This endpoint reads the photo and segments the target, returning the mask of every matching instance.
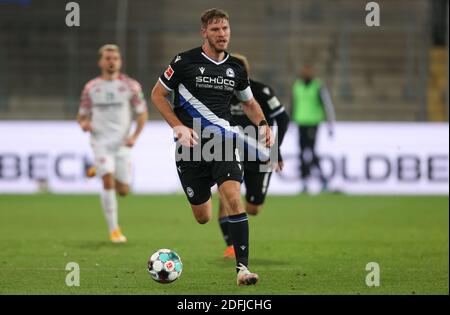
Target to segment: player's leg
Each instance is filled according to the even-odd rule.
[[[124,183],[117,180],[116,180],[115,184],[117,193],[121,196],[124,197],[129,194],[130,189],[129,185]]]
[[[101,203],[108,226],[110,235],[119,228],[118,223],[118,219],[117,210],[118,206],[117,201],[115,190],[115,180],[112,172],[108,172],[102,176],[103,188],[101,195]]]
[[[235,257],[235,253],[232,241],[230,236],[229,229],[228,214],[228,210],[229,206],[226,204],[226,200],[220,196],[220,192],[218,193],[219,201],[219,223],[223,237],[227,247],[226,248],[224,252],[223,257],[226,258],[234,259]]]
[[[262,210],[263,206],[262,202],[261,204],[256,204],[249,202],[247,202],[246,205],[246,212],[251,215],[255,216],[259,214]]]
[[[218,187],[218,189],[224,201],[228,214],[229,232],[235,252],[236,257],[237,285],[248,285],[255,284],[259,278],[257,274],[253,273],[248,270],[249,247],[249,229],[248,218],[243,206],[240,193],[240,186],[243,179],[243,167],[239,157],[239,151],[236,149],[233,156],[233,161],[215,161],[212,163],[211,174]]]
[[[211,187],[213,183],[212,179],[209,174],[209,168],[207,164],[199,162],[194,162],[178,161],[176,164],[180,181],[187,198],[191,206],[192,211],[195,218],[199,224],[206,224],[211,219],[212,215],[211,192]]]
[[[111,214],[114,219],[114,228],[110,229],[110,240],[115,243],[123,243],[127,241],[127,239],[123,233],[118,222],[118,210],[117,193],[122,196],[125,196],[129,191],[129,185],[131,178],[131,158],[130,149],[127,147],[120,147],[117,151],[113,153],[114,165],[113,169],[115,174],[111,176],[114,183],[114,191],[110,195],[110,199],[114,206],[113,208],[114,210]]]
[[[312,155],[312,159],[311,166],[315,167],[319,173],[319,177],[321,181],[322,185],[322,190],[325,191],[327,190],[327,181],[323,174],[320,164],[320,160],[316,152],[316,142],[318,127],[314,126],[310,128],[310,144]]]
[[[271,174],[270,172],[260,172],[260,164],[257,162],[245,162],[241,164],[244,165],[244,182],[246,186],[246,212],[251,215],[256,215],[261,212],[270,180]],[[219,192],[219,222],[224,239],[227,245],[224,255],[225,258],[235,258],[235,253],[229,231],[228,212],[229,206]]]
[[[226,202],[228,206],[227,210],[228,212],[229,230],[235,251],[236,259],[236,268],[238,273],[237,280],[238,285],[248,285],[255,284],[259,278],[257,274],[251,273],[248,269],[249,247],[249,231],[248,218],[241,201],[240,194],[240,181],[228,180],[223,182],[219,186],[219,190],[222,197]]]
[[[121,196],[125,196],[129,193],[132,173],[131,149],[127,147],[123,146],[117,151],[115,158],[115,175],[116,183],[115,181],[116,192]]]
[[[114,173],[115,167],[115,159],[114,154],[105,149],[97,148],[94,151],[96,174],[102,179],[103,187],[101,194],[101,204],[108,226],[111,241],[115,242],[117,241],[121,242],[124,239],[114,237],[120,230],[118,223],[118,206],[116,194]]]
[[[246,167],[244,175],[244,181],[246,188],[246,212],[251,215],[258,215],[262,211],[270,180],[272,172],[261,172],[257,170],[251,169]]]
[[[300,150],[299,154],[300,160],[300,171],[301,177],[303,184],[303,192],[307,192],[307,179],[309,175],[308,172],[309,168],[308,167],[308,163],[306,158],[307,146],[308,142],[307,137],[308,139],[307,127],[301,126],[299,126],[298,130],[299,140],[299,144]]]
[[[236,253],[237,265],[241,263],[246,266],[248,265],[248,234],[249,236],[248,227],[248,219],[241,201],[240,190],[240,184],[238,181],[228,180],[219,185],[219,191],[227,212],[228,214],[228,222],[229,232],[232,238],[233,245]]]
[[[200,204],[192,204],[191,202],[191,208],[193,212],[193,214],[195,218],[199,224],[205,224],[210,221],[210,220],[212,216],[212,207],[211,198],[209,197],[210,198],[206,201]]]

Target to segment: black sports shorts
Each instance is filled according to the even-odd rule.
[[[176,165],[179,177],[184,191],[191,205],[198,205],[208,201],[211,195],[211,188],[215,183],[219,186],[228,180],[233,180],[242,183],[243,177],[243,170],[242,163],[238,161],[177,161]]]

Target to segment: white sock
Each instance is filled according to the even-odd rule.
[[[118,205],[115,191],[114,189],[110,189],[108,190],[103,190],[101,194],[101,203],[109,229],[110,233],[118,228]]]

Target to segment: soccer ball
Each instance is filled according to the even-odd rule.
[[[160,283],[170,283],[178,279],[181,275],[183,266],[181,260],[180,256],[175,252],[169,249],[159,249],[149,258],[148,263],[148,270],[153,280],[154,280]]]

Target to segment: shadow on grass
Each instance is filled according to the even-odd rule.
[[[251,258],[250,256],[250,266],[260,265],[263,266],[285,266],[290,264],[286,261],[270,259],[258,258]],[[235,259],[231,259],[219,258],[215,260],[214,261],[214,262],[221,266],[233,266],[235,263]]]

